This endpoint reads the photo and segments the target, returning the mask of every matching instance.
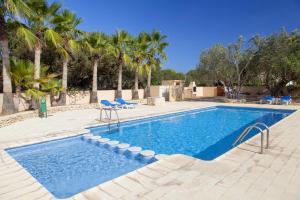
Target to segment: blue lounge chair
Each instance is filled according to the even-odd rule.
[[[122,106],[126,108],[134,108],[136,104],[137,106],[137,103],[134,103],[128,102],[121,98],[116,98],[116,102],[120,104]]]
[[[262,98],[261,101],[262,102],[269,102],[267,103],[271,104],[275,103],[275,98],[271,96],[266,96]]]
[[[291,96],[281,96],[280,98],[280,102],[287,104],[285,105],[291,104],[292,100]]]
[[[118,104],[114,104],[110,102],[107,100],[101,100],[100,103],[105,106],[107,107],[111,107],[114,108],[118,107]]]
[[[119,104],[115,104],[110,102],[107,100],[102,100],[99,102],[100,110],[100,121],[102,121],[102,113],[104,110],[106,114],[106,118],[107,117],[109,121],[108,123],[110,124],[110,122],[112,115],[112,111],[114,111],[118,120],[118,124],[119,123],[119,119],[118,115],[117,110],[119,110]],[[109,111],[109,114],[106,112]]]

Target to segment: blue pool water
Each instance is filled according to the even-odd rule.
[[[157,117],[129,122],[122,123],[120,129],[115,129],[108,131],[106,126],[91,128],[91,132],[95,135],[100,134],[104,137],[126,143],[128,143],[133,146],[139,146],[145,149],[153,150],[158,154],[175,154],[179,153],[195,157],[204,160],[212,160],[231,149],[234,141],[243,130],[248,126],[256,122],[262,122],[270,126],[279,121],[293,112],[293,110],[286,110],[264,109],[218,106],[208,108]],[[253,131],[244,139],[246,140],[258,133],[257,131]]]
[[[69,197],[94,186],[122,175],[146,165],[134,159],[129,159],[123,155],[116,153],[113,151],[96,145],[81,139],[81,137],[72,137],[70,138],[47,142],[33,145],[10,149],[5,150],[29,172],[57,198],[65,198]]]

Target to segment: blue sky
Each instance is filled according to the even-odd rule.
[[[178,71],[186,72],[196,66],[201,51],[210,47],[214,44],[219,43],[227,45],[235,41],[241,34],[247,39],[257,34],[266,35],[279,31],[284,26],[289,31],[300,28],[300,0],[198,0],[59,0],[65,7],[77,13],[84,21],[79,27],[86,31],[102,31],[109,34],[115,32],[116,29],[124,29],[128,31],[132,34],[136,34],[142,31],[151,31],[155,29],[160,31],[168,36],[168,41],[171,45],[167,48],[168,62],[164,63],[164,68],[172,68]]]

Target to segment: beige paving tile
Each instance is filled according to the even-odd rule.
[[[35,192],[39,190],[42,190],[42,186],[38,183],[36,182],[32,184],[18,189],[7,193],[3,194],[0,195],[1,199],[16,199],[20,198],[29,193]]]
[[[27,179],[20,181],[16,181],[11,184],[5,186],[0,188],[0,195],[3,194],[10,193],[8,192],[13,192],[21,188],[23,188],[31,185],[37,182],[35,181],[37,180],[35,180],[31,178],[27,178]]]
[[[113,181],[110,181],[106,183],[100,185],[99,188],[110,195],[116,198],[120,198],[120,197],[124,196],[129,193],[129,190],[125,189],[125,188],[118,184]]]
[[[141,173],[133,172],[126,175],[126,176],[131,179],[131,180],[136,182],[138,183],[148,190],[149,190],[153,189],[157,187],[157,185],[154,180],[153,180],[150,178],[140,174]]]
[[[177,200],[184,199],[190,196],[190,191],[188,189],[180,187],[181,186],[173,186],[167,193],[162,196],[164,199],[168,199]]]
[[[226,189],[222,187],[218,186],[214,186],[209,189],[205,190],[194,190],[190,191],[189,196],[188,194],[189,199],[194,200],[202,199],[209,200],[214,200],[219,199],[219,197],[223,194]],[[202,185],[204,184],[199,184]]]
[[[87,196],[86,198],[82,193],[80,193],[76,195],[71,198],[73,200],[88,200]]]
[[[35,200],[55,200],[56,198],[52,196],[49,192],[43,189],[38,190],[33,192],[31,192],[24,194],[23,195],[18,197],[18,199],[22,199],[26,200],[30,199]]]
[[[145,167],[143,168],[137,170],[137,171],[142,174],[150,178],[155,179],[159,178],[163,176],[163,173],[161,173],[158,171],[152,170],[151,168]]]
[[[25,181],[30,179],[31,181],[32,179],[31,175],[30,175],[24,171],[24,169],[20,170],[19,172],[15,173],[10,173],[9,175],[5,176],[1,176],[0,187],[1,190],[4,187],[6,187],[10,185],[13,185],[20,182]]]
[[[166,186],[161,186],[145,194],[143,197],[147,199],[154,199],[152,200],[160,199],[166,195],[171,191],[174,189],[178,188],[178,186],[174,185],[164,185]]]
[[[118,184],[129,191],[137,193],[141,193],[147,191],[146,188],[145,188],[139,183],[131,179],[126,176],[122,176],[122,177],[116,179],[114,182]]]
[[[96,187],[93,188],[88,190],[82,193],[83,197],[89,200],[114,200],[115,198],[113,197],[101,190]],[[81,196],[80,194],[79,196]]]

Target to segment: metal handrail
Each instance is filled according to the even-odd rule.
[[[233,148],[235,146],[242,141],[251,130],[255,128],[256,129],[260,131],[261,135],[261,154],[263,154],[264,146],[264,129],[263,131],[261,127],[258,126],[262,126],[266,128],[267,132],[267,143],[265,148],[268,149],[269,147],[269,132],[270,134],[269,127],[267,125],[261,122],[257,122],[252,125],[249,126],[245,129],[244,130],[235,141],[233,144]]]
[[[117,110],[118,109],[113,109],[115,112],[117,119],[117,126],[120,127],[120,123],[119,116]]]
[[[265,125],[267,124],[260,122],[258,122],[254,124],[255,126],[259,125],[265,127],[265,128],[267,131],[267,140],[266,149],[270,148],[269,147],[269,139],[270,131],[268,125]]]
[[[117,112],[117,109],[112,107],[106,108],[101,107],[100,110],[100,121],[102,121],[102,111],[104,110],[105,113],[108,120],[108,126],[110,131],[110,128],[112,116],[112,111],[114,111],[116,115],[117,119],[117,127],[120,128],[120,123],[119,116]],[[108,116],[107,110],[111,111],[110,112]]]

